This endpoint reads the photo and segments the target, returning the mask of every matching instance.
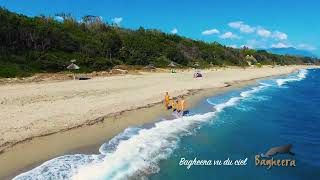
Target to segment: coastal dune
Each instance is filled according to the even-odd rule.
[[[165,92],[168,91],[171,96],[185,95],[191,90],[195,90],[226,87],[229,83],[285,74],[290,73],[306,66],[282,66],[273,68],[269,67],[241,69],[243,68],[231,68],[202,71],[204,76],[203,78],[193,78],[193,71],[179,72],[175,74],[167,73],[147,73],[145,72],[140,75],[129,75],[106,77],[100,77],[85,81],[72,81],[74,80],[56,82],[52,81],[33,83],[7,84],[0,85],[0,152],[5,150],[17,143],[31,138],[49,134],[96,122],[102,117],[111,116],[124,111],[146,107],[161,102]]]

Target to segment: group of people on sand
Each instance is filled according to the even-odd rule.
[[[167,91],[164,98],[164,104],[166,109],[169,110],[171,109],[173,112],[180,116],[186,115],[188,112],[188,110],[186,110],[186,104],[185,100],[183,96],[181,96],[177,98],[170,98],[169,94]]]

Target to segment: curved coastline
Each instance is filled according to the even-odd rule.
[[[16,153],[13,151],[19,152],[18,148],[25,148],[25,146],[42,138],[44,138],[43,142],[44,141],[51,142],[51,137],[56,136],[63,135],[58,138],[62,139],[71,136],[77,133],[85,132],[84,129],[88,129],[92,128],[93,133],[96,129],[92,127],[96,127],[98,129],[102,127],[109,126],[109,128],[115,126],[120,126],[115,124],[110,124],[110,122],[116,123],[120,123],[122,126],[112,133],[108,133],[103,135],[103,137],[98,138],[95,143],[81,143],[76,145],[77,147],[73,146],[69,146],[69,148],[63,148],[59,151],[60,150],[56,150],[60,153],[52,153],[48,156],[49,152],[41,158],[32,162],[27,165],[28,168],[22,168],[23,170],[16,168],[14,172],[8,173],[3,177],[9,177],[16,173],[33,167],[40,162],[46,159],[50,159],[58,154],[72,152],[92,152],[94,148],[89,149],[86,147],[92,147],[96,146],[94,144],[97,146],[99,141],[109,139],[127,127],[131,125],[143,124],[152,121],[156,120],[156,116],[157,117],[164,114],[162,106],[160,102],[154,102],[156,103],[149,104],[132,109],[126,110],[116,113],[94,119],[78,126],[51,133],[51,135],[45,134],[40,136],[36,138],[32,137],[17,143],[9,148],[9,151],[5,152],[0,155],[0,159],[5,157],[9,154],[13,155]],[[278,73],[274,75],[269,75],[264,77],[260,77],[254,78],[247,80],[236,80],[232,82],[224,82],[224,86],[220,87],[206,88],[195,90],[189,90],[183,95],[187,95],[190,102],[194,103],[198,100],[208,95],[212,95],[215,93],[221,93],[228,90],[239,87],[242,87],[251,83],[254,83],[256,79],[265,78],[269,77],[282,75],[290,73],[296,70],[301,68],[302,67],[295,68],[288,72],[282,73]],[[145,121],[135,122],[132,117],[138,117],[143,115]],[[32,149],[38,146],[32,146],[28,147]],[[151,114],[151,116],[146,116],[146,114]],[[97,133],[100,137],[102,134]],[[23,167],[27,167],[25,163]]]

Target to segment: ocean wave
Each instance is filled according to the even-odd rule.
[[[115,151],[117,146],[118,146],[120,142],[127,140],[135,135],[137,135],[141,128],[135,127],[129,127],[126,129],[121,133],[117,135],[109,141],[108,142],[103,144],[99,149],[99,152],[102,154],[106,155],[111,153]]]
[[[286,78],[278,79],[276,81],[278,86],[280,86],[280,87],[288,82],[299,81],[300,81],[306,78],[306,76],[308,72],[308,70],[306,69],[302,69],[297,73],[298,74],[292,75]]]
[[[202,122],[204,122],[214,116],[215,112],[209,112],[209,113],[193,115],[180,118],[173,120],[161,121],[155,124],[154,128],[146,129],[138,129],[130,128],[120,135],[117,136],[107,143],[101,146],[100,151],[103,154],[97,155],[68,155],[59,157],[46,162],[32,170],[15,177],[16,180],[27,179],[122,179],[131,176],[135,176],[146,175],[158,172],[160,168],[156,165],[160,160],[165,159],[169,156],[177,146],[181,136],[189,135],[193,133],[195,128]],[[114,147],[117,143],[118,145]]]
[[[246,112],[250,111],[254,111],[256,109],[253,107],[245,106],[241,105],[237,105],[236,108],[238,110]]]
[[[251,89],[244,91],[239,94],[239,96],[233,97],[232,97],[227,101],[226,102],[215,105],[214,108],[219,112],[226,108],[227,107],[233,106],[237,104],[240,101],[244,99],[248,98],[252,96],[252,94],[256,93],[269,86],[261,85],[260,86],[254,87],[251,88]]]
[[[199,128],[201,123],[206,122],[225,108],[236,105],[241,100],[262,89],[262,87],[254,87],[247,91],[241,92],[239,97],[232,97],[227,101],[214,106],[215,111],[183,117],[172,120],[166,120],[155,123],[153,127],[148,129],[135,127],[128,128],[122,133],[116,136],[108,142],[102,145],[99,150],[101,155],[68,155],[59,157],[46,162],[34,169],[18,176],[14,179],[18,180],[23,179],[75,179],[79,180],[84,179],[123,179],[134,176],[145,176],[159,171],[158,162],[169,157],[178,146],[181,137],[195,133],[194,129]]]
[[[58,179],[70,179],[79,167],[88,164],[92,164],[96,163],[101,162],[101,159],[103,159],[103,155],[89,155],[79,154],[76,154],[72,155],[66,155],[59,157],[53,159],[46,162],[30,171],[21,174],[12,179],[15,180],[32,180],[36,179],[37,180]]]
[[[177,146],[181,136],[189,135],[192,131],[195,128],[202,122],[206,121],[216,114],[213,112],[208,112],[210,113],[201,114],[179,118],[174,120],[157,122],[154,127],[150,129],[141,129],[138,134],[133,136],[130,139],[120,142],[115,151],[104,158],[103,162],[97,164],[93,164],[82,167],[71,179],[92,179],[92,177],[99,177],[96,179],[124,179],[133,176],[143,176],[158,172],[159,171],[158,162],[170,156],[173,151]]]

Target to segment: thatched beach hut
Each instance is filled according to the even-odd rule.
[[[71,64],[67,66],[67,69],[71,71],[77,70],[81,68],[79,66],[75,64],[76,60],[72,59],[74,60],[69,61],[71,62]],[[73,78],[75,81],[75,75],[73,72]]]

